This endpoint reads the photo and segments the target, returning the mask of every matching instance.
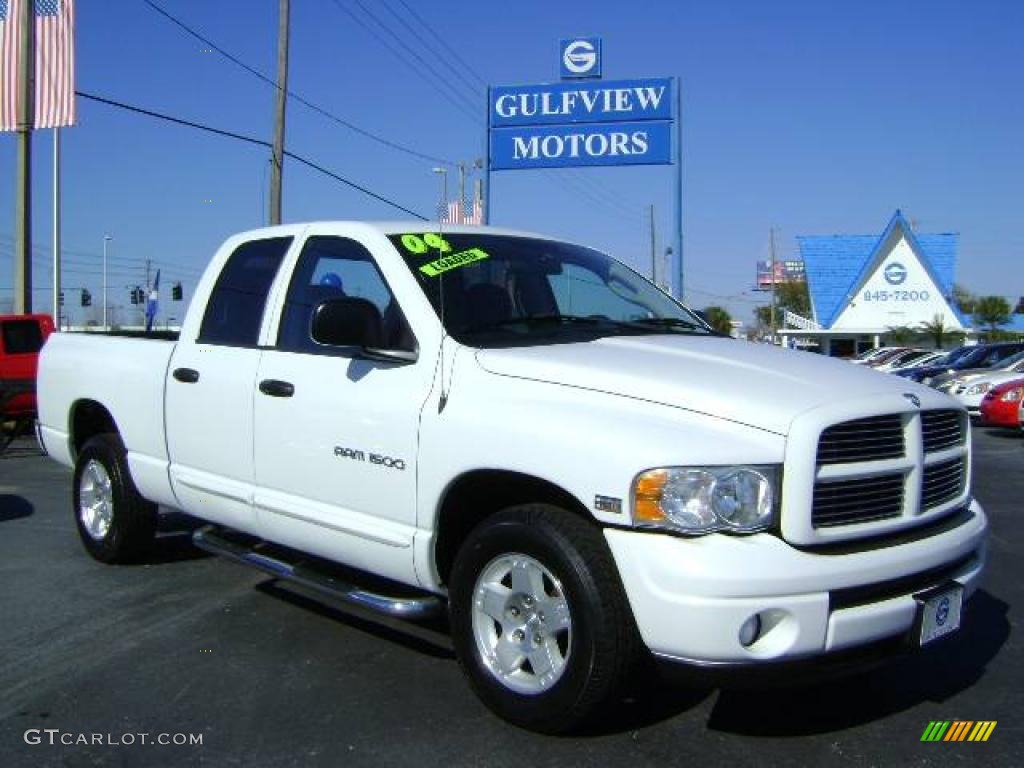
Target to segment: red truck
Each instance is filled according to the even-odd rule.
[[[54,330],[53,319],[47,314],[23,314],[19,315],[0,315],[0,422],[21,422],[33,418],[36,413],[36,376],[39,353],[46,339]]]

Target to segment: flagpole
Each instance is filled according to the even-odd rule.
[[[34,105],[34,82],[33,78],[34,60],[34,24],[32,0],[24,0],[20,6],[20,51],[18,93],[18,136],[15,227],[14,280],[13,313],[19,314],[32,312],[32,292],[31,171],[31,151]],[[13,13],[8,22],[13,21]]]
[[[53,131],[53,313],[57,330],[61,329],[60,299],[61,289],[61,185],[60,162],[61,153],[60,142],[60,129],[55,127]]]

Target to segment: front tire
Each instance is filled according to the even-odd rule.
[[[477,695],[497,715],[521,727],[544,733],[560,733],[577,727],[593,717],[601,706],[620,691],[635,666],[642,645],[613,560],[599,528],[568,511],[550,505],[534,504],[509,508],[485,520],[470,535],[457,554],[450,579],[450,600],[453,641],[459,661]]]
[[[140,496],[133,482],[127,465],[125,448],[117,434],[103,434],[92,438],[85,443],[76,460],[73,489],[73,505],[77,529],[84,546],[91,556],[104,563],[123,563],[140,561],[148,553],[155,536],[157,521],[157,506]]]

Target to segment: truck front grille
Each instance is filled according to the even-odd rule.
[[[818,443],[817,460],[818,465],[869,461],[903,456],[905,450],[903,424],[899,414],[872,417],[845,422],[832,426],[823,431]]]
[[[963,491],[966,474],[966,462],[964,458],[959,457],[925,467],[922,491],[922,506],[925,510],[933,508],[958,497]]]
[[[966,494],[968,469],[966,416],[960,410],[942,409],[912,413],[879,415],[834,424],[821,431],[816,451],[816,474],[811,512],[811,528],[828,529],[915,517],[948,506]]]
[[[812,513],[812,521],[815,528],[840,526],[896,517],[901,514],[904,504],[904,477],[902,473],[823,483],[816,485]]]
[[[921,413],[922,434],[925,454],[964,444],[965,434],[960,412],[955,410],[934,410]]]

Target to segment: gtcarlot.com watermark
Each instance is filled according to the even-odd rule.
[[[201,746],[203,742],[203,734],[185,733],[159,733],[155,734],[147,732],[135,733],[79,733],[62,731],[58,729],[29,729],[24,732],[24,742],[29,745],[100,746],[123,746],[146,745],[169,746]]]

